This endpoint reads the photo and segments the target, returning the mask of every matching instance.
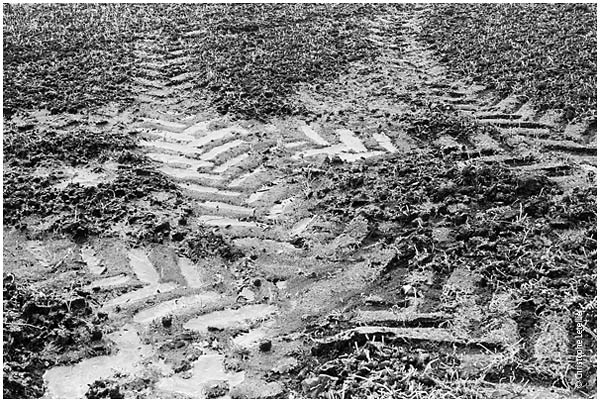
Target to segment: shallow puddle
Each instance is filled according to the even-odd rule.
[[[353,132],[347,129],[340,129],[336,131],[340,137],[340,141],[353,151],[358,152],[367,152],[367,150],[360,139],[355,136]]]
[[[260,341],[264,339],[269,338],[271,334],[266,327],[261,327],[256,329],[251,330],[248,332],[240,335],[233,338],[233,344],[238,347],[247,349],[251,349],[260,343]],[[268,326],[268,323],[265,325]]]
[[[250,305],[244,306],[237,310],[228,309],[214,312],[200,316],[191,320],[184,324],[184,328],[204,333],[213,328],[221,330],[233,327],[237,328],[250,325],[253,321],[257,321],[263,319],[276,312],[277,310],[274,306],[262,304],[263,305]]]
[[[150,284],[158,284],[159,279],[159,275],[153,265],[150,261],[145,251],[141,249],[131,249],[128,253],[129,263],[130,261],[130,266],[138,279],[143,282]]]
[[[329,142],[322,138],[318,133],[308,126],[304,125],[300,127],[300,129],[304,134],[304,135],[317,144],[325,146],[329,145]]]
[[[174,393],[195,399],[206,399],[206,386],[217,381],[227,381],[230,388],[243,382],[245,378],[244,372],[226,372],[223,364],[224,356],[216,354],[200,356],[193,366],[190,378],[184,378],[180,375],[175,375],[168,378],[163,378],[157,382],[156,388],[162,391]]]
[[[184,277],[186,281],[188,287],[193,288],[200,288],[206,284],[203,279],[201,269],[203,269],[189,259],[184,257],[178,257],[178,264],[181,273]]]
[[[304,141],[295,141],[297,142],[286,143],[285,142],[284,147],[288,149],[295,148],[305,145],[307,143]]]
[[[72,366],[58,366],[50,369],[43,375],[47,388],[45,398],[62,399],[79,399],[84,397],[89,385],[97,379],[109,377],[116,373],[130,373],[140,370],[140,361],[151,355],[152,350],[151,346],[142,344],[136,331],[132,326],[128,326],[116,333],[109,335],[110,339],[114,341],[118,351],[115,355],[101,356],[85,360]]]
[[[241,195],[241,193],[233,191],[223,190],[213,187],[203,186],[192,183],[183,183],[179,186],[183,189],[202,194],[207,194],[223,196],[230,197],[237,197]]]
[[[140,300],[154,296],[160,293],[168,292],[173,290],[178,287],[176,283],[168,282],[170,283],[163,283],[156,285],[147,286],[132,292],[129,292],[108,301],[103,305],[102,309],[106,310],[116,306],[125,307]]]
[[[100,275],[104,272],[105,268],[102,264],[100,258],[97,257],[95,251],[90,247],[84,247],[80,249],[80,254],[82,259],[86,264],[90,273],[96,275]]]
[[[230,204],[216,201],[208,201],[199,203],[199,206],[206,209],[215,211],[217,212],[230,213],[239,215],[250,216],[254,215],[255,210],[253,208],[249,208]]]
[[[207,308],[208,306],[213,306],[223,299],[222,296],[214,292],[207,292],[207,293],[182,297],[180,298],[163,302],[153,307],[141,311],[134,316],[133,320],[138,323],[148,323],[158,318],[164,317],[168,315],[182,315]]]

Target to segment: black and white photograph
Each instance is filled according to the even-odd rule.
[[[597,3],[443,2],[145,2],[7,2],[3,4],[3,399],[597,399]]]

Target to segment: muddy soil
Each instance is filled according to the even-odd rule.
[[[361,7],[353,16],[336,9],[348,21],[324,24],[326,34],[336,30],[347,47],[356,33],[362,34],[357,58],[320,54],[337,73],[316,76],[284,90],[271,83],[285,100],[286,111],[273,112],[273,99],[256,109],[258,99],[244,97],[236,107],[233,91],[215,101],[194,79],[202,27],[183,23],[174,33],[158,29],[150,18],[143,33],[129,42],[125,59],[145,72],[131,77],[130,103],[99,101],[83,111],[21,110],[4,119],[4,396],[64,398],[258,398],[295,397],[330,398],[581,397],[596,394],[596,127],[593,121],[567,121],[560,110],[542,111],[516,94],[498,92],[451,72],[420,38],[432,6],[379,8],[374,15]],[[253,12],[241,24],[218,20],[220,36],[262,33],[264,21],[251,25]],[[240,77],[219,70],[231,86]],[[578,339],[586,353],[576,362]]]

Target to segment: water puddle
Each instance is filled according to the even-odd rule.
[[[201,268],[189,259],[184,257],[178,257],[178,264],[181,273],[184,277],[186,281],[188,287],[193,288],[201,288],[206,284],[202,276]]]
[[[212,383],[220,381],[226,381],[230,388],[243,382],[245,378],[244,372],[226,372],[224,366],[224,356],[216,354],[200,356],[193,366],[191,372],[191,376],[184,378],[180,375],[175,375],[168,378],[163,378],[157,382],[156,388],[162,391],[178,394],[195,399],[205,399],[207,396],[207,387]]]
[[[251,330],[247,333],[237,336],[233,340],[233,344],[240,348],[251,349],[257,345],[262,340],[269,337],[269,333],[266,329],[262,328],[256,328],[258,329]]]
[[[353,151],[358,152],[367,152],[367,150],[360,139],[355,136],[353,132],[347,129],[338,129],[336,131],[340,137],[340,141]]]
[[[205,293],[196,295],[186,296],[176,299],[163,302],[153,307],[141,311],[134,316],[133,321],[139,323],[149,323],[158,318],[164,317],[168,315],[182,315],[207,308],[207,307],[216,305],[222,298],[222,296],[214,292]]]
[[[329,145],[329,142],[322,138],[318,133],[308,126],[304,125],[300,127],[300,129],[304,135],[317,144],[325,146]]]
[[[222,145],[213,148],[209,151],[204,154],[200,157],[203,160],[207,161],[211,160],[215,158],[219,155],[229,150],[239,146],[246,142],[242,140],[233,140],[235,141],[228,142]]]
[[[255,210],[253,208],[249,208],[230,204],[216,201],[207,201],[205,202],[200,202],[199,205],[203,208],[214,211],[219,212],[236,214],[246,216],[250,216],[254,215]]]
[[[209,215],[203,215],[198,218],[199,222],[205,225],[211,226],[226,227],[238,227],[259,228],[258,224],[254,222],[250,222],[240,221],[236,219],[221,216]]]
[[[172,282],[162,283],[157,285],[147,286],[138,290],[124,294],[108,301],[103,305],[102,309],[105,311],[117,306],[122,306],[126,307],[129,305],[144,299],[163,293],[171,291],[177,288],[177,284]]]
[[[202,333],[205,333],[212,329],[223,330],[229,328],[241,328],[248,327],[251,323],[265,318],[273,314],[277,311],[276,307],[269,305],[261,304],[263,305],[246,305],[237,310],[228,309],[214,312],[200,316],[191,320],[184,324],[184,328]]]
[[[130,265],[136,276],[140,281],[145,282],[149,284],[158,284],[159,279],[159,275],[150,261],[145,251],[141,249],[130,249],[128,255]]]
[[[222,173],[226,171],[230,168],[237,165],[249,157],[249,153],[243,153],[216,167],[213,171],[213,172],[218,173]]]
[[[288,149],[295,148],[305,145],[307,143],[304,141],[295,141],[297,142],[286,143],[285,142],[284,147]]]
[[[398,150],[394,144],[393,144],[391,139],[386,135],[382,133],[373,133],[373,138],[378,142],[380,146],[390,153],[394,153],[398,152]]]
[[[84,397],[89,385],[97,379],[109,377],[116,373],[133,373],[141,369],[140,361],[150,356],[152,351],[151,346],[142,344],[136,331],[132,326],[128,326],[108,337],[115,342],[118,351],[115,355],[94,357],[83,361],[72,366],[58,366],[50,369],[43,375],[47,388],[45,398],[62,399],[79,399]]]
[[[84,287],[83,289],[88,291],[97,288],[105,289],[114,287],[122,285],[129,281],[129,277],[125,274],[121,274],[115,276],[104,278],[94,281],[89,285]]]
[[[95,251],[90,247],[83,247],[80,251],[81,258],[86,264],[90,273],[96,275],[100,275],[104,272],[105,268],[102,263],[100,258],[97,257]]]
[[[208,194],[221,196],[232,197],[240,197],[241,193],[233,191],[223,190],[213,187],[203,186],[192,183],[182,183],[181,186],[183,189],[202,194]]]
[[[241,297],[242,298],[249,302],[252,302],[256,300],[256,295],[250,288],[246,287],[238,294],[238,301]]]

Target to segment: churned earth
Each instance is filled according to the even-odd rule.
[[[554,42],[580,40],[580,63],[561,56],[570,46],[557,46],[550,61],[538,57],[539,31],[523,46],[469,22],[488,6],[389,5],[8,5],[4,5],[3,256],[4,398],[274,398],[281,397],[342,398],[452,398],[461,397],[524,398],[593,397],[596,393],[596,139],[594,61],[595,6],[570,7],[566,5],[494,6],[493,12],[522,35],[529,20],[558,32]],[[508,79],[516,65],[491,70],[489,81],[480,70],[488,63],[480,43],[462,41],[476,52],[464,54],[455,35],[443,46],[444,32],[458,35],[453,17],[532,58],[514,81]],[[569,62],[583,73],[579,83],[563,71]],[[584,20],[579,29],[555,30],[557,18],[565,24]],[[557,101],[559,87],[569,105]]]

